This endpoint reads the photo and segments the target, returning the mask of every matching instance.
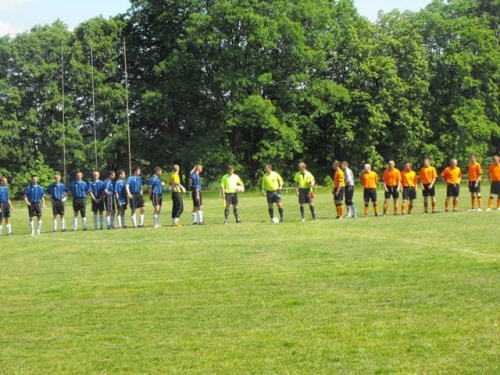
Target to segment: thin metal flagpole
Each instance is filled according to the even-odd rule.
[[[65,82],[64,77],[65,79],[64,70],[64,42],[61,42],[61,71],[62,81],[61,85],[62,99],[62,116],[63,132],[62,137],[63,135],[63,169],[64,183],[67,184],[67,180],[66,159],[66,137],[65,132],[66,134],[65,115],[65,87],[64,89]]]
[[[128,82],[127,60],[125,39],[123,39],[124,57],[125,80],[126,105],[127,131],[128,129],[128,151],[129,159],[128,157],[129,167],[129,175],[132,175],[132,164],[131,159],[132,161],[131,146],[131,132],[130,128],[129,107]]]
[[[91,54],[91,69],[92,91],[92,105],[93,119],[94,141],[95,163],[95,170],[97,171],[98,166],[97,145],[96,123],[95,99],[95,93],[94,72],[94,68],[93,49],[92,44],[90,44]]]

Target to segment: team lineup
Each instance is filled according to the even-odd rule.
[[[46,197],[52,202],[53,220],[53,232],[57,232],[59,222],[61,231],[66,231],[65,216],[65,203],[68,197],[72,198],[73,217],[72,230],[77,231],[79,217],[83,231],[88,230],[86,211],[87,201],[90,196],[94,230],[127,229],[125,213],[130,208],[131,226],[135,228],[145,227],[145,201],[140,167],[133,167],[132,175],[127,178],[124,170],[110,171],[103,182],[98,171],[92,172],[92,181],[84,182],[82,172],[78,171],[68,188],[61,181],[61,175],[55,174],[53,183],[44,190],[38,183],[38,177],[34,174],[24,192],[24,201],[28,209],[31,236],[42,234],[42,212],[46,207]],[[411,214],[420,184],[423,198],[424,214],[437,212],[435,184],[440,176],[446,187],[445,212],[458,211],[458,198],[460,194],[460,185],[463,175],[456,159],[452,160],[439,176],[435,167],[431,165],[430,159],[426,158],[419,173],[413,170],[411,163],[405,163],[403,172],[397,169],[394,160],[389,160],[381,178],[384,190],[383,216],[387,215],[391,198],[393,205],[393,214]],[[354,175],[347,162],[335,161],[332,166],[334,170],[332,195],[336,209],[336,219],[357,218],[358,214],[353,199],[355,182]],[[270,219],[275,223],[283,223],[285,218],[281,192],[284,186],[282,177],[268,164],[261,182],[262,194],[266,197]],[[241,223],[238,208],[238,193],[245,192],[245,184],[230,165],[219,183],[224,204],[224,224],[228,224],[231,205],[236,223]],[[294,186],[300,209],[301,221],[305,222],[305,205],[309,206],[312,218],[316,220],[313,189],[316,185],[314,176],[307,168],[306,163],[300,162],[294,178]],[[370,164],[365,164],[361,176],[361,184],[363,188],[364,216],[368,218],[370,202],[375,216],[379,216],[377,193],[380,177],[372,169]],[[179,166],[175,164],[167,183],[172,199],[171,225],[180,228],[179,220],[184,210],[183,195],[187,190],[181,183]],[[190,171],[188,186],[193,203],[192,225],[204,225],[201,175],[203,166],[198,164]],[[161,228],[160,219],[165,184],[161,179],[164,170],[157,166],[148,182],[147,193],[153,206],[153,228]],[[468,188],[471,195],[471,206],[469,211],[482,211],[481,182],[483,172],[476,156],[472,154],[468,168]],[[0,236],[5,225],[6,235],[13,235],[10,220],[14,208],[10,199],[7,178],[3,176],[0,181]],[[493,161],[486,173],[490,184],[490,193],[486,211],[492,211],[495,195],[497,199],[496,209],[500,211],[500,156],[494,156]],[[274,215],[275,204],[278,210],[279,218]],[[399,204],[400,193],[402,197],[401,208]]]

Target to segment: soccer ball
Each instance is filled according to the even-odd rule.
[[[239,192],[244,192],[244,187],[239,185],[236,187],[236,191]]]
[[[276,217],[274,217],[273,216],[272,221],[274,224],[278,224],[279,223],[279,219]]]

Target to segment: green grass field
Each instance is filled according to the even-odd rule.
[[[30,238],[26,208],[16,209],[13,219],[14,237],[0,237],[0,373],[5,374],[347,374],[500,374],[500,212],[469,213],[469,196],[463,192],[459,213],[422,215],[422,198],[418,199],[414,215],[333,221],[335,211],[330,193],[317,194],[316,204],[319,221],[302,223],[294,195],[285,195],[286,223],[278,226],[269,222],[265,199],[249,195],[240,197],[240,214],[244,223],[224,225],[221,199],[205,199],[205,227],[190,225],[190,201],[185,199],[184,227],[152,229],[152,209],[147,207],[147,228],[115,231],[51,233],[51,210],[45,211],[44,234]],[[170,201],[164,205],[163,224],[169,224]],[[356,192],[357,209],[362,212],[361,191]],[[444,198],[441,188],[437,205],[442,212]]]

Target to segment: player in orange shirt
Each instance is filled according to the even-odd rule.
[[[490,189],[490,196],[487,211],[491,211],[493,204],[494,195],[497,195],[497,210],[500,211],[500,156],[497,155],[493,157],[493,164],[489,168],[487,172],[489,180],[491,184]]]
[[[468,169],[468,184],[469,190],[471,194],[471,208],[469,211],[476,211],[476,198],[477,196],[478,206],[477,211],[480,212],[482,211],[482,203],[480,182],[481,178],[482,170],[481,165],[477,161],[477,156],[473,154],[470,159],[470,163]]]
[[[375,214],[375,216],[378,216],[377,193],[378,180],[378,176],[376,172],[371,171],[371,164],[364,164],[364,171],[361,178],[364,189],[364,203],[365,201],[364,207],[365,217],[368,217],[369,202],[372,201],[373,206]]]
[[[447,185],[447,195],[445,203],[445,211],[448,212],[450,199],[453,198],[453,211],[458,211],[458,199],[460,191],[460,183],[462,176],[461,169],[457,165],[457,159],[451,159],[450,164],[441,174],[442,179]]]
[[[401,174],[402,183],[403,191],[403,195],[402,214],[404,214],[409,200],[408,214],[411,214],[413,209],[413,201],[417,198],[417,194],[416,190],[418,178],[416,172],[412,170],[412,165],[409,163],[405,163],[405,170]]]
[[[431,162],[429,158],[425,158],[423,166],[420,171],[419,179],[420,179],[424,200],[424,214],[428,214],[428,197],[431,197],[432,207],[432,213],[436,212],[435,184],[437,177],[437,172],[435,167],[431,166]]]
[[[344,212],[343,206],[343,202],[345,187],[345,178],[344,171],[340,167],[340,162],[336,160],[333,164],[333,169],[335,170],[334,181],[334,185],[332,193],[334,197],[334,202],[336,207],[337,213],[336,219],[343,219]]]
[[[388,163],[388,168],[384,170],[382,178],[384,182],[385,195],[385,199],[383,209],[384,217],[387,213],[389,200],[392,196],[393,199],[394,215],[397,215],[398,211],[398,204],[399,194],[401,190],[401,174],[399,170],[395,167],[395,163],[392,159]]]

